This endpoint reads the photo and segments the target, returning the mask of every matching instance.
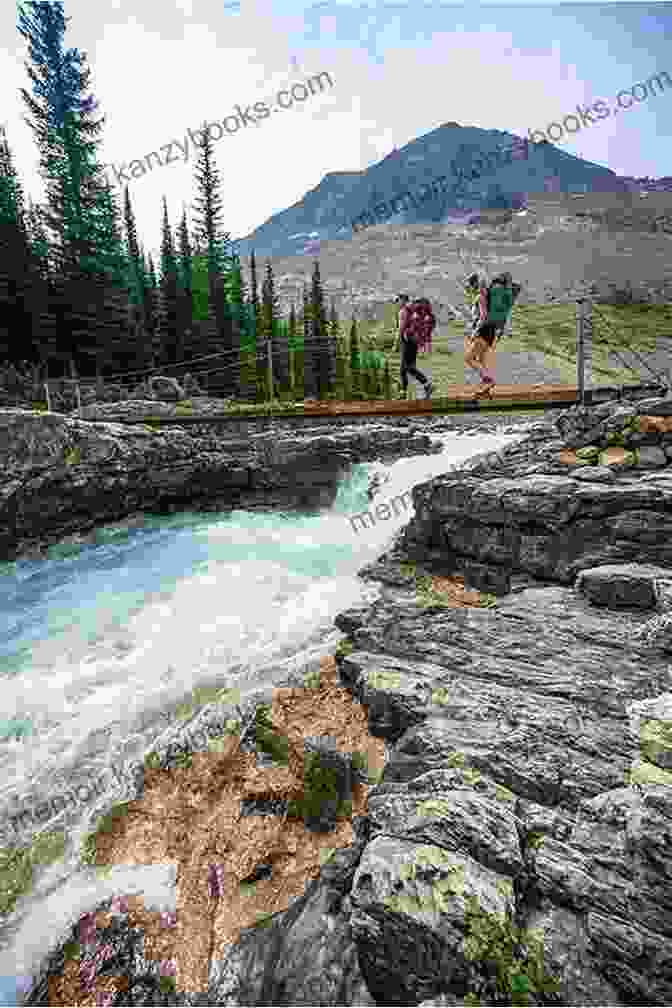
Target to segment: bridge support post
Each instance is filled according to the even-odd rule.
[[[591,398],[592,383],[592,305],[590,299],[586,297],[579,297],[576,302],[577,348],[577,384],[578,400],[582,406]]]

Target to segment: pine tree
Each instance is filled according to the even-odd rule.
[[[347,353],[345,343],[341,333],[340,324],[333,297],[331,301],[329,328],[330,335],[334,345],[336,354],[335,369],[335,395],[342,400],[346,400],[347,370]]]
[[[126,252],[131,270],[130,299],[131,303],[130,314],[134,337],[137,343],[144,339],[144,335],[148,330],[148,322],[145,311],[146,301],[145,283],[146,279],[140,252],[135,220],[130,200],[128,185],[124,187],[124,221],[126,241]]]
[[[303,387],[303,346],[296,315],[294,303],[291,304],[288,326],[288,338],[290,373],[290,390],[292,402],[302,401],[304,396]]]
[[[232,257],[230,233],[224,231],[221,220],[222,210],[221,185],[214,155],[212,139],[205,121],[201,130],[202,138],[196,169],[196,180],[198,193],[195,203],[195,210],[198,240],[207,259],[209,316],[207,324],[203,326],[210,344],[209,353],[222,353],[220,360],[221,369],[212,378],[219,391],[230,393],[235,392],[237,381],[237,369],[235,359],[238,348],[235,344],[233,317],[228,305],[225,292],[225,279],[231,269]]]
[[[314,260],[310,300],[311,314],[310,353],[312,357],[317,399],[321,401],[328,399],[334,385],[336,365],[336,357],[334,341],[329,332],[325,308],[323,291],[318,261]]]
[[[349,338],[350,374],[350,380],[353,400],[362,400],[363,394],[360,365],[361,367],[361,358],[356,319],[352,317]]]
[[[149,321],[149,336],[147,348],[152,370],[156,370],[159,366],[161,354],[161,349],[159,331],[160,290],[151,253],[148,253],[148,265],[146,273],[148,279],[147,292],[147,317]]]
[[[161,365],[167,365],[183,359],[182,334],[179,329],[178,267],[173,237],[169,222],[166,199],[164,195],[163,200],[163,212],[161,254],[161,269],[159,309],[159,339],[161,346]]]
[[[308,287],[304,282],[302,294],[302,309],[300,321],[302,340],[303,366],[303,395],[306,400],[312,400],[317,398],[318,392],[316,369],[316,357],[313,351],[312,334],[313,328],[311,299]]]
[[[96,160],[97,137],[105,120],[92,121],[97,104],[91,96],[84,96],[90,77],[85,57],[76,50],[64,51],[63,40],[66,28],[62,0],[45,3],[30,0],[23,7],[19,5],[18,31],[28,41],[31,63],[26,64],[36,99],[21,88],[22,97],[33,118],[27,121],[34,133],[40,152],[40,173],[45,183],[47,198],[44,219],[52,237],[53,259],[58,271],[51,276],[50,298],[55,318],[58,355],[69,360],[71,375],[76,376],[79,345],[91,337],[106,302],[104,291],[112,277],[109,250],[100,247],[102,222],[109,223],[116,211],[101,179],[102,171]]]
[[[193,272],[192,249],[188,229],[185,207],[183,213],[179,228],[178,294],[179,328],[183,335],[184,360],[188,360],[195,356],[192,327],[193,317]]]
[[[256,401],[264,401],[267,381],[267,355],[263,340],[262,329],[263,325],[261,307],[259,299],[259,291],[255,256],[252,250],[250,258],[250,300],[254,322],[256,370],[256,382],[257,386]]]
[[[26,230],[23,194],[12,160],[4,129],[0,129],[0,352],[6,360],[17,363],[25,357],[26,333],[32,329],[30,312],[33,263],[29,238]]]
[[[47,377],[49,360],[53,358],[57,351],[57,340],[56,321],[50,300],[51,263],[50,258],[51,251],[44,226],[42,209],[30,200],[26,218],[26,226],[32,259],[32,266],[30,299],[30,326],[29,335],[30,343],[39,362],[38,373],[43,377]],[[42,390],[36,397],[42,399]]]
[[[263,304],[262,311],[264,340],[270,339],[275,399],[281,395],[286,398],[289,390],[289,367],[286,325],[282,323],[275,290],[275,284],[271,262],[267,259],[266,268],[266,274],[263,286]]]

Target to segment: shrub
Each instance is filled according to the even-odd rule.
[[[287,738],[274,731],[270,715],[270,708],[261,704],[257,709],[255,715],[255,731],[256,743],[261,750],[269,755],[277,762],[287,766],[289,758],[289,743]]]
[[[304,755],[304,789],[302,798],[289,801],[288,815],[293,818],[315,819],[319,817],[325,802],[332,801],[338,797],[336,782],[336,775],[333,769],[321,765],[319,754],[310,752]],[[342,807],[347,805],[346,801],[339,804],[339,812],[342,812]],[[350,802],[350,815],[352,806]]]

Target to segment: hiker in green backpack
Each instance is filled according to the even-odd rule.
[[[481,318],[475,334],[475,341],[483,341],[487,348],[481,359],[480,375],[485,394],[490,394],[491,389],[495,384],[495,379],[492,373],[492,366],[494,358],[494,344],[503,332],[512,309],[514,301],[520,289],[517,284],[515,294],[510,273],[503,273],[494,278],[487,292],[487,315],[481,310]],[[487,367],[484,365],[487,358]]]

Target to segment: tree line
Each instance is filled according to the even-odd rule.
[[[45,185],[45,203],[26,201],[5,130],[0,128],[0,349],[5,365],[36,364],[44,378],[64,376],[99,382],[109,375],[152,373],[179,376],[186,367],[208,393],[252,401],[373,397],[391,394],[389,370],[376,354],[362,352],[354,316],[345,335],[333,302],[328,314],[318,261],[314,260],[310,282],[304,282],[302,304],[281,317],[272,266],[268,260],[260,283],[254,252],[246,275],[222,222],[221,184],[207,127],[195,168],[195,199],[191,229],[185,211],[174,232],[163,196],[160,263],[156,264],[138,239],[132,202],[126,185],[121,209],[96,155],[105,118],[94,119],[99,104],[90,92],[86,56],[63,45],[67,25],[61,0],[31,0],[18,6],[17,30],[28,42],[30,59],[25,65],[33,91],[20,90],[40,157],[40,175]]]

